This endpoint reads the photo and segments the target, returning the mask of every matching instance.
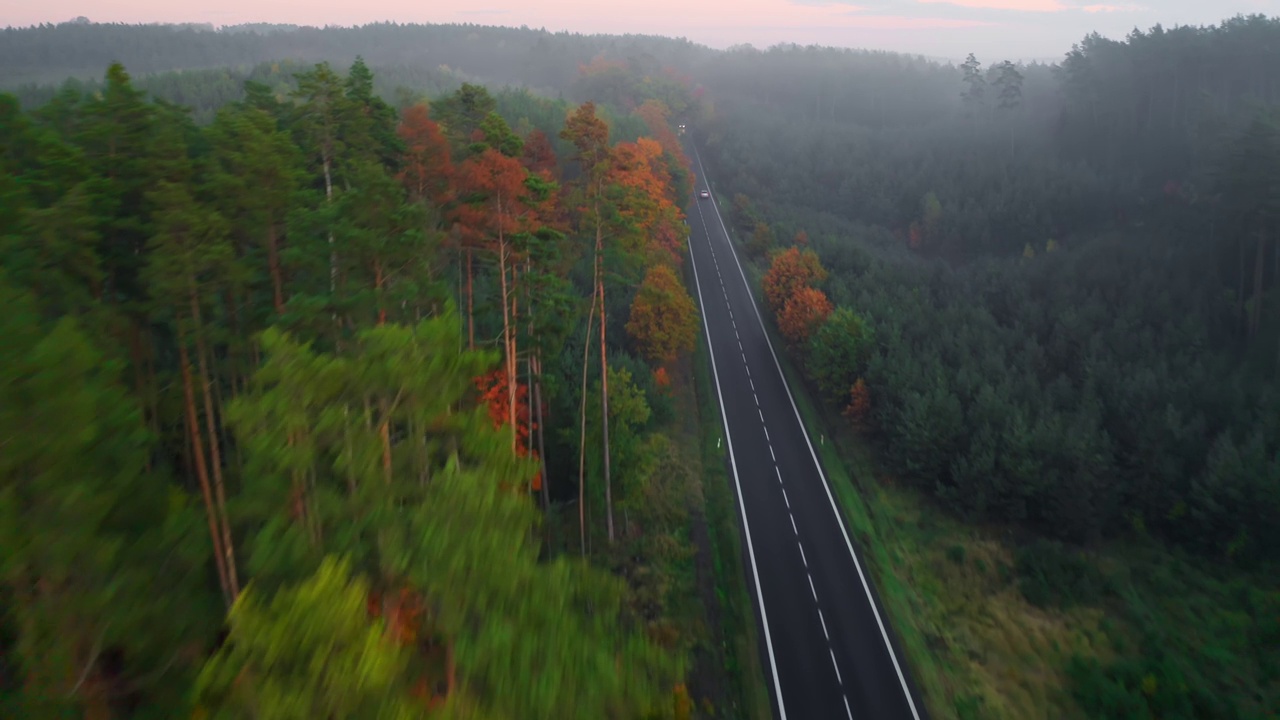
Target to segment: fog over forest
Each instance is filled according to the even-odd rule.
[[[691,202],[717,203],[831,474],[857,500],[848,520],[931,718],[1271,718],[1280,712],[1280,37],[1280,18],[1240,14],[1208,27],[1153,26],[1114,40],[1090,33],[1052,61],[1025,63],[975,53],[953,63],[894,53],[792,45],[719,49],[661,36],[576,34],[473,25],[184,26],[72,23],[0,30],[0,294],[4,300],[0,350],[0,717],[516,717],[755,718],[769,714],[734,500],[717,441],[720,421],[686,252]]]

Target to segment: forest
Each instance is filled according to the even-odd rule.
[[[1023,593],[1035,605],[1124,605],[1125,583],[1099,570],[1098,551],[1139,538],[1214,571],[1230,603],[1192,622],[1211,622],[1216,639],[1170,639],[1175,628],[1147,622],[1127,655],[1106,665],[1086,655],[1071,665],[1078,710],[1090,717],[1267,718],[1280,707],[1276,571],[1280,506],[1280,67],[1272,51],[1280,42],[1280,19],[1234,18],[1216,27],[1136,30],[1122,41],[1088,36],[1054,66],[983,65],[974,55],[957,68],[881,54],[787,47],[730,51],[699,73],[716,115],[698,126],[704,160],[744,251],[755,263],[764,300],[792,357],[832,413],[874,446],[881,470],[972,526],[1005,528],[1012,534]]]
[[[163,73],[186,74],[193,71],[242,72],[259,65],[285,61],[308,64],[322,61],[345,67],[362,56],[385,88],[405,87],[418,91],[432,90],[438,82],[445,91],[467,80],[499,88],[509,86],[534,90],[552,98],[580,82],[579,67],[602,55],[631,62],[651,84],[662,84],[665,67],[688,71],[694,60],[712,52],[687,40],[635,35],[595,35],[479,25],[435,25],[380,23],[354,27],[309,27],[257,24],[226,26],[216,30],[201,26],[100,24],[83,20],[25,28],[0,28],[0,64],[6,71],[0,87],[10,90],[60,84],[68,78],[87,83],[100,80],[103,67],[119,61],[139,77],[139,87],[147,87],[147,76]]]
[[[686,494],[697,489],[698,450],[675,432],[675,404],[689,395],[697,313],[682,281],[683,205],[693,181],[666,105],[655,96],[627,109],[528,103],[508,122],[511,105],[478,84],[396,109],[375,92],[375,75],[360,58],[343,73],[324,61],[296,74],[287,95],[252,80],[203,125],[186,108],[139,91],[123,65],[110,64],[96,93],[63,92],[34,109],[0,95],[0,289],[6,305],[0,403],[0,609],[0,714],[9,717],[691,717],[694,692],[706,707],[707,689],[687,686],[709,637],[694,581]],[[641,129],[628,140],[614,134],[614,125]]]
[[[716,51],[681,40],[486,27],[381,24],[350,28],[95,25],[84,21],[1,31],[0,286],[6,301],[0,453],[0,715],[130,717],[423,713],[451,716],[736,717],[725,667],[750,685],[749,658],[721,656],[714,606],[732,609],[725,590],[701,587],[696,497],[716,491],[686,425],[697,324],[684,282],[682,211],[694,176],[681,139],[697,151],[774,330],[874,518],[860,537],[933,718],[1271,718],[1280,710],[1280,140],[1280,20],[1253,14],[1210,26],[1137,29],[1120,40],[1089,34],[1051,65],[972,56],[955,66],[893,53],[786,45]],[[327,652],[347,666],[307,664]]]

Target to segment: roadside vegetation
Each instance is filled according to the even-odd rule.
[[[812,432],[827,439],[826,463],[848,491],[842,496],[935,717],[1265,718],[1280,708],[1275,518],[1280,517],[1280,282],[1270,235],[1280,177],[1280,143],[1272,88],[1205,89],[1214,103],[1193,101],[1180,77],[1125,76],[1118,67],[1177,67],[1196,46],[1201,79],[1271,67],[1260,37],[1274,38],[1280,23],[1251,16],[1215,28],[1136,32],[1122,43],[1089,36],[1056,66],[981,65],[974,57],[959,68],[901,59],[915,74],[895,76],[887,56],[786,48],[728,53],[705,76],[717,114],[699,126],[700,150],[744,260],[749,260],[779,351],[786,350],[796,386],[806,388]],[[874,111],[852,95],[880,97]],[[808,90],[821,101],[794,102]]]

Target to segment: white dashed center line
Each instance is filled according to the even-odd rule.
[[[792,513],[789,499],[764,418],[763,411],[751,373],[749,365],[723,277],[719,269],[717,257],[708,232],[708,244],[730,320],[757,411],[779,484],[792,528],[797,540],[797,546],[806,575],[829,652],[838,683],[843,687],[843,682],[817,594],[816,589],[799,536],[798,526]],[[784,719],[786,714],[777,685],[776,666],[774,672],[775,689],[779,694],[778,700]],[[853,718],[847,695],[841,693],[849,719]],[[706,219],[698,205],[704,228],[706,230]],[[690,252],[692,252],[692,243],[690,237]],[[696,263],[694,269],[696,276]]]

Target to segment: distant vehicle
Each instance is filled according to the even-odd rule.
[[[701,190],[699,193],[699,197],[703,199],[705,199],[710,198],[710,194],[708,190]]]

